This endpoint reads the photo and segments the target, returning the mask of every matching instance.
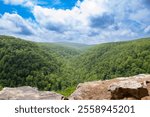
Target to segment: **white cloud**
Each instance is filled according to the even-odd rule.
[[[34,5],[33,1],[26,1],[24,4],[25,7],[34,7]]]
[[[86,0],[83,2],[78,3],[74,8],[70,9],[72,10],[66,9],[68,10],[56,9],[58,10],[51,8],[44,8],[40,6],[35,6],[33,12],[34,15],[36,19],[39,23],[43,25],[48,23],[50,22],[54,23],[58,23],[66,25],[74,25],[78,26],[75,24],[82,25],[88,25],[88,19],[89,17],[102,14],[107,11],[107,8],[105,4],[108,1],[106,0]]]
[[[27,7],[33,7],[34,5],[35,0],[3,0],[4,2],[4,4],[19,5],[21,5]]]
[[[37,22],[38,22],[40,26],[44,28],[48,33],[53,35],[53,39],[57,41],[65,41],[63,40],[69,41],[85,43],[94,43],[106,41],[111,41],[121,39],[125,36],[126,39],[130,37],[133,38],[138,35],[129,28],[122,23],[124,22],[117,22],[117,24],[120,28],[119,30],[115,30],[113,29],[113,25],[109,26],[105,29],[100,28],[98,29],[93,29],[95,28],[90,26],[90,18],[95,17],[100,17],[105,13],[109,13],[113,12],[110,9],[108,0],[86,0],[82,2],[78,1],[75,7],[74,7],[70,10],[66,10],[50,8],[44,8],[40,6],[35,6],[33,10],[33,13]],[[60,30],[62,29],[63,31]]]
[[[107,4],[108,2],[108,0],[86,0],[82,2],[81,2],[79,6],[79,9],[83,16],[84,15],[85,17],[98,15],[102,14],[108,10]]]
[[[18,32],[21,30],[15,26],[14,23],[8,20],[7,21],[4,15],[0,20],[0,29],[4,31],[13,32],[11,33],[15,32],[13,33]]]
[[[125,0],[124,1],[120,0],[85,0],[82,2],[78,1],[75,6],[71,9],[62,9],[48,8],[38,5],[37,5],[30,0],[5,0],[5,4],[22,5],[28,7],[32,7],[32,11],[35,21],[33,21],[28,19],[24,19],[17,14],[10,14],[6,13],[0,17],[0,33],[8,32],[14,35],[30,39],[36,41],[45,41],[49,42],[58,41],[65,41],[85,43],[97,43],[123,40],[136,38],[140,37],[144,33],[148,33],[150,29],[149,27],[150,19],[149,21],[150,14],[149,10],[139,3],[138,0],[131,1]],[[54,2],[60,2],[57,0]],[[93,23],[95,25],[90,25]]]
[[[44,8],[40,6],[35,6],[33,10],[33,14],[36,20],[41,27],[46,28],[44,29],[50,33],[48,34],[51,34],[51,32],[53,36],[55,32],[57,38],[55,38],[54,36],[52,37],[58,41],[62,41],[66,39],[66,40],[77,41],[77,38],[76,38],[78,35],[78,42],[83,42],[84,38],[87,38],[87,35],[91,29],[90,25],[89,24],[90,20],[89,18],[94,16],[101,15],[108,10],[106,4],[109,1],[107,0],[86,0],[82,2],[78,2],[75,7],[74,6],[71,10],[67,9],[68,10],[49,8]],[[62,32],[61,30],[62,28]]]
[[[144,29],[145,34],[146,33],[150,33],[150,25],[148,26]]]
[[[20,16],[17,14],[13,14],[5,13],[4,15],[0,17],[0,31],[1,33],[4,32],[11,34],[26,35],[31,35],[35,32],[34,31],[32,28],[32,23],[29,22],[31,21],[25,20]]]

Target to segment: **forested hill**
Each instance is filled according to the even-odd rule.
[[[86,49],[94,45],[90,45],[77,43],[63,42],[56,42],[58,43],[53,43],[53,45],[64,46],[64,47],[68,47],[81,50],[81,51]]]
[[[38,43],[38,46],[42,49],[48,52],[49,53],[55,54],[56,56],[62,59],[68,59],[72,57],[73,56],[79,55],[81,53],[82,49],[78,49],[75,47],[70,46],[62,44],[52,43]]]
[[[58,78],[62,75],[61,71],[64,64],[64,59],[62,59],[63,55],[68,56],[69,56],[69,58],[74,55],[79,54],[79,52],[72,48],[63,47],[59,46],[56,47],[52,46],[46,47],[49,45],[45,45],[43,48],[44,45],[41,44],[23,40],[12,37],[6,36],[0,36],[0,86],[3,87],[12,87],[28,85],[35,87],[37,87],[42,90],[56,90],[61,89],[61,80],[63,80]]]
[[[87,81],[98,80],[102,79],[102,80],[114,78],[120,76],[128,76],[140,74],[145,73],[150,73],[150,38],[145,39],[141,39],[133,41],[124,42],[120,42],[101,44],[96,45],[92,46],[88,46],[80,44],[76,44],[52,43],[39,43],[27,41],[20,39],[12,37],[6,36],[0,36],[0,87],[13,87],[29,85],[29,86],[36,87],[41,90],[47,90],[64,91],[61,93],[65,93],[65,95],[69,95],[74,89],[74,88],[78,83]]]
[[[95,46],[91,48],[86,52],[80,55],[76,61],[76,68],[80,68],[76,71],[76,74],[78,74],[80,81],[82,78],[82,81],[92,80],[96,80],[100,79],[104,80],[113,78],[121,76],[130,76],[139,74],[144,73],[150,73],[150,38],[144,38],[146,39],[133,40],[135,41],[122,42],[110,43],[102,44]]]

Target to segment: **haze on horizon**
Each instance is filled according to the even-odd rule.
[[[76,43],[95,44],[108,42],[125,41],[138,38],[146,37],[150,37],[150,1],[148,0],[88,0],[0,0],[0,35],[9,35],[13,36],[18,37],[32,41],[41,42],[69,42]]]

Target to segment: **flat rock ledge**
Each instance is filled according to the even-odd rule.
[[[97,81],[81,83],[78,85],[76,89],[69,97],[70,100],[150,100],[150,75],[148,74],[141,74],[139,75],[138,75],[130,77],[121,77],[110,80],[101,81]]]
[[[39,91],[35,88],[34,88],[27,86],[23,86],[25,87],[9,88],[3,88],[2,92],[1,90],[0,93],[0,100],[63,100],[66,98],[62,95],[54,92],[44,91]]]

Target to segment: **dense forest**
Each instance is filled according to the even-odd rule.
[[[130,76],[145,73],[150,73],[150,39],[146,38],[148,39],[141,39],[133,41],[123,42],[108,43],[104,44],[97,45],[91,48],[87,51],[79,56],[80,57],[76,60],[75,67],[81,69],[79,69],[75,72],[80,76],[75,78],[82,79],[82,81],[99,80],[99,79],[103,80],[110,79],[117,77],[126,76]]]
[[[8,36],[0,36],[0,88],[5,87],[15,87],[28,85],[31,86],[36,87],[40,90],[49,90],[49,91],[53,90],[61,93],[65,95],[69,95],[75,88],[77,84],[82,82],[96,80],[103,80],[110,79],[121,76],[129,76],[144,73],[150,73],[150,38],[134,40],[135,41],[109,43],[94,45],[90,46],[82,44],[62,43],[39,43],[27,41],[21,39]]]
[[[15,87],[29,85],[29,86],[38,87],[39,90],[51,90],[60,91],[65,89],[67,90],[73,87],[67,87],[70,86],[70,79],[68,78],[63,78],[67,75],[64,75],[64,69],[68,68],[68,62],[71,58],[76,56],[83,52],[83,46],[81,50],[78,45],[78,43],[76,48],[75,44],[70,45],[66,44],[60,44],[54,43],[56,44],[48,43],[38,43],[27,41],[20,39],[8,36],[0,36],[0,87]],[[84,45],[84,48],[86,48],[86,45]],[[74,85],[76,84],[75,82]]]

